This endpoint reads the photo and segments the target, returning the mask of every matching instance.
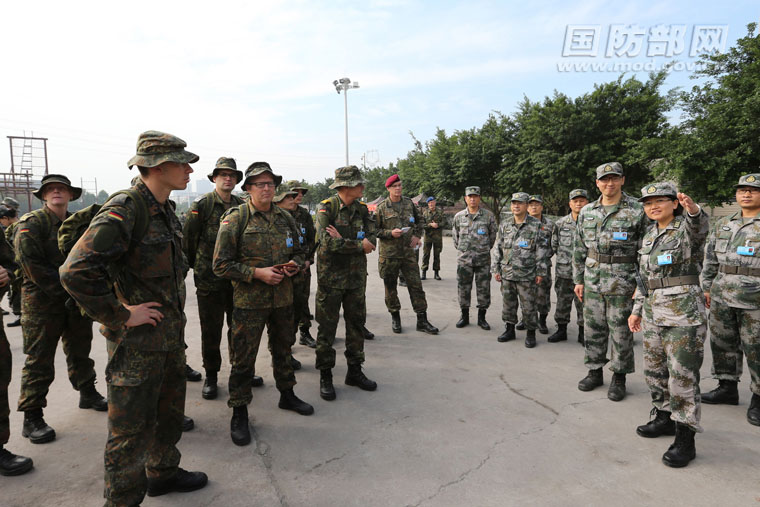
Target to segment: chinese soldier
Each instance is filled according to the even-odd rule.
[[[442,209],[438,208],[435,197],[431,196],[427,198],[427,208],[423,213],[423,217],[425,221],[424,230],[424,238],[421,280],[426,280],[426,272],[429,266],[431,250],[433,251],[433,263],[434,279],[441,280],[439,273],[440,269],[440,257],[443,245],[442,232],[445,225],[445,215]]]

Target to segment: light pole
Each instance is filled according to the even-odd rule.
[[[354,82],[352,83],[350,79],[346,77],[334,81],[333,82],[337,92],[339,95],[343,90],[344,98],[345,131],[346,166],[350,165],[349,164],[348,133],[348,125],[347,102],[347,90],[357,88],[359,88],[359,82]]]

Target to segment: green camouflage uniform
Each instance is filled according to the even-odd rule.
[[[424,226],[424,243],[423,248],[422,271],[427,271],[429,267],[431,248],[433,251],[433,264],[432,268],[435,272],[440,271],[440,257],[443,245],[443,229],[445,225],[446,218],[445,214],[441,208],[437,207],[433,212],[429,208],[425,208],[423,212]],[[434,228],[429,225],[431,223],[436,223],[439,228]]]
[[[742,374],[743,358],[745,354],[751,375],[751,392],[760,395],[760,216],[743,219],[740,211],[716,222],[711,231],[706,245],[704,264],[701,277],[703,291],[710,294],[711,304],[709,316],[710,342],[713,358],[712,373],[715,378],[738,382]]]
[[[466,208],[455,215],[453,220],[452,235],[454,245],[458,252],[457,259],[457,273],[458,299],[460,308],[469,308],[471,300],[471,291],[474,278],[475,282],[478,309],[488,309],[491,301],[490,292],[491,279],[490,268],[490,252],[497,237],[497,224],[493,213],[481,206],[475,214],[470,214]]]
[[[92,339],[92,320],[82,314],[61,285],[58,270],[65,260],[58,246],[57,234],[62,222],[46,205],[41,210],[24,215],[19,223],[15,239],[16,260],[23,271],[22,294],[22,317],[23,351],[27,355],[21,378],[21,391],[18,403],[18,411],[25,411],[47,407],[46,395],[55,376],[54,360],[59,339],[61,340],[66,358],[69,380],[76,391],[95,380],[94,361],[89,357]]]
[[[293,302],[295,324],[302,329],[307,329],[311,327],[310,314],[308,305],[309,301],[311,281],[311,267],[293,277],[294,303]],[[304,255],[306,259],[310,264],[314,264],[316,249],[316,231],[313,218],[309,211],[303,207],[299,206],[291,213],[299,229],[299,242],[304,251]]]
[[[21,271],[19,270],[9,286],[9,292],[8,297],[11,308],[14,315],[21,315],[21,285],[23,280],[23,276],[21,276]],[[12,249],[13,247],[15,234],[19,221],[12,223],[5,229],[5,238]]]
[[[232,328],[233,294],[231,281],[215,276],[212,270],[213,254],[221,217],[229,207],[239,206],[243,201],[237,195],[232,195],[230,203],[225,203],[215,190],[196,199],[188,210],[183,230],[183,250],[193,271],[200,319],[203,366],[206,372],[217,373],[221,367],[220,345],[225,314],[228,328],[227,337],[229,343]],[[214,202],[209,216],[204,216],[204,212],[208,207],[208,199]]]
[[[527,330],[536,330],[537,322],[535,278],[548,276],[548,239],[545,235],[541,222],[527,214],[524,222],[519,224],[515,223],[513,216],[503,219],[499,226],[495,246],[492,252],[491,272],[502,276],[501,286],[503,301],[502,320],[507,324],[517,324],[518,298],[523,310],[523,320]]]
[[[380,240],[378,266],[379,276],[384,280],[385,290],[385,303],[388,311],[392,313],[400,311],[401,307],[397,291],[398,273],[402,273],[406,281],[413,309],[417,313],[427,312],[427,303],[420,279],[419,269],[415,250],[409,246],[413,235],[421,239],[423,228],[422,219],[417,206],[408,198],[402,196],[400,203],[392,203],[389,196],[376,207],[377,236]],[[397,228],[401,229],[406,227],[411,229],[398,238],[393,238],[391,231]]]
[[[182,233],[172,200],[161,205],[139,178],[133,188],[136,198],[122,192],[106,203],[72,250],[60,270],[62,284],[89,316],[101,323],[101,333],[106,337],[109,361],[106,370],[108,386],[108,438],[105,449],[105,489],[106,505],[138,505],[143,501],[148,479],[169,480],[177,473],[181,455],[176,445],[181,438],[186,389],[184,328],[187,321],[184,312],[186,292],[184,279],[189,267],[182,252]],[[175,136],[155,131],[146,131],[139,136],[136,155],[128,162],[128,166],[155,167],[166,161],[194,164],[199,157],[183,149],[187,144]],[[156,301],[163,318],[155,326],[148,324],[126,328],[130,313],[124,305],[135,305]],[[142,222],[146,211],[149,215],[144,235],[139,239],[136,224]]]
[[[8,394],[8,386],[11,380],[12,366],[12,359],[10,346],[5,333],[4,329],[0,329],[0,449],[8,442],[10,434],[9,429],[9,416],[10,412]],[[15,268],[13,251],[7,242],[4,237],[0,237],[0,266],[4,267],[7,271],[13,281],[13,272]],[[0,328],[3,320],[0,316]]]
[[[558,325],[569,325],[572,306],[575,301],[577,321],[579,327],[584,326],[583,313],[583,305],[579,298],[575,295],[572,270],[573,247],[577,233],[577,224],[573,219],[571,213],[557,220],[552,230],[551,243],[552,251],[556,253],[555,279],[554,284],[556,297],[555,320]]]
[[[537,311],[539,315],[548,315],[551,307],[551,295],[552,279],[551,272],[552,264],[551,257],[555,254],[551,244],[551,239],[555,223],[542,214],[541,222],[543,226],[543,232],[547,242],[547,276],[543,278],[541,282],[536,289],[536,299]]]
[[[709,219],[703,210],[693,218],[684,210],[683,215],[677,217],[662,231],[654,222],[645,233],[638,253],[640,275],[648,289],[648,296],[644,296],[641,290],[637,290],[632,315],[642,316],[644,368],[644,373],[654,407],[671,413],[671,419],[701,433],[699,391],[700,369],[703,359],[703,344],[706,334],[706,315],[703,294],[699,286],[699,279],[704,243],[709,227]]]
[[[335,366],[336,354],[333,346],[342,304],[346,331],[345,354],[348,365],[361,365],[365,361],[363,328],[366,318],[365,294],[367,273],[367,260],[362,245],[365,238],[374,245],[376,241],[375,223],[363,202],[355,201],[345,206],[336,194],[320,203],[317,214],[317,272],[316,319],[319,324],[316,351],[316,369],[329,370]],[[340,234],[340,238],[332,238],[325,229],[330,225],[334,226]]]
[[[575,241],[573,255],[573,276],[575,284],[584,284],[585,363],[588,368],[593,370],[601,368],[608,362],[606,355],[610,340],[611,370],[616,373],[625,374],[634,372],[633,334],[629,331],[627,320],[631,313],[633,302],[632,298],[636,285],[634,274],[636,268],[638,243],[649,222],[637,200],[623,193],[620,202],[608,212],[601,203],[601,197],[583,208],[579,215],[577,224],[578,234]]]
[[[278,285],[269,285],[253,277],[256,269],[287,263],[292,260],[300,266],[304,264],[304,254],[298,240],[299,231],[294,219],[288,212],[272,204],[268,212],[257,210],[250,200],[240,206],[229,210],[222,218],[214,253],[213,270],[216,275],[231,280],[234,288],[233,302],[234,306],[230,350],[229,407],[245,406],[252,401],[252,377],[263,330],[266,324],[269,331],[269,348],[271,352],[274,376],[278,390],[282,391],[292,388],[297,382],[290,362],[291,348],[295,340],[295,331],[293,323],[293,281],[286,275]],[[248,206],[249,217],[247,223],[242,223],[243,206]]]

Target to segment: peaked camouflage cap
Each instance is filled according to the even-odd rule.
[[[245,179],[242,185],[242,189],[246,191],[248,180],[263,173],[267,172],[271,174],[274,180],[275,186],[279,186],[282,181],[282,176],[276,175],[273,171],[268,163],[261,161],[257,161],[259,162],[254,162],[247,167],[245,174]]]
[[[481,194],[481,190],[479,186],[467,186],[465,192],[465,196],[474,195],[476,195],[480,196]]]
[[[212,182],[214,182],[214,178],[218,170],[229,170],[234,172],[236,177],[236,184],[240,182],[243,178],[243,172],[237,169],[235,158],[221,157],[217,161],[215,167],[212,172],[207,175],[208,179]]]
[[[11,197],[7,197],[0,203],[2,204],[17,210],[19,209],[20,205],[19,201]]]
[[[637,200],[642,203],[646,199],[651,197],[664,196],[676,198],[678,191],[675,183],[671,182],[658,182],[660,183],[655,183],[644,186],[641,190],[642,197]]]
[[[571,200],[578,197],[583,197],[589,200],[588,192],[584,189],[573,189],[569,194],[569,200]]]
[[[608,162],[597,167],[596,172],[596,178],[597,180],[608,175],[614,175],[625,176],[624,171],[622,165],[618,162]]]
[[[760,187],[760,173],[752,173],[754,174],[749,174],[741,176],[738,183],[735,187],[743,186]]]
[[[60,183],[68,186],[73,195],[71,201],[78,199],[82,193],[82,189],[78,187],[74,187],[66,176],[58,174],[48,174],[42,178],[40,187],[33,192],[32,192],[34,196],[43,201],[43,191],[46,186],[53,183]]]
[[[365,181],[360,171],[357,166],[352,165],[339,168],[335,170],[335,182],[328,187],[331,189],[336,189],[340,187],[355,187],[359,185],[364,185]]]
[[[308,192],[308,188],[302,185],[300,181],[298,180],[289,180],[284,183],[284,184],[289,190],[296,191],[302,190],[304,195]]]
[[[522,202],[527,203],[530,197],[528,193],[522,192],[517,192],[512,194],[511,199],[512,202]]]
[[[529,196],[528,202],[535,201],[540,202],[538,203],[543,203],[543,200],[541,195],[537,194],[534,194]]]
[[[135,165],[145,167],[155,167],[165,162],[188,163],[194,163],[200,160],[198,156],[184,149],[187,145],[185,141],[173,135],[157,131],[150,130],[140,134],[138,138],[136,155],[127,162],[130,169]]]

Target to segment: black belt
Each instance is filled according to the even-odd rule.
[[[734,274],[752,276],[760,276],[760,268],[753,268],[740,266],[726,265],[721,264],[719,270],[721,272],[728,274]]]
[[[658,278],[651,278],[647,280],[647,286],[649,290],[652,290],[662,288],[667,288],[676,286],[691,285],[699,285],[699,277],[696,275],[687,275],[683,276]]]
[[[611,264],[614,263],[634,263],[638,260],[636,256],[616,256],[612,255],[600,254],[593,250],[588,250],[587,256],[601,263]]]

